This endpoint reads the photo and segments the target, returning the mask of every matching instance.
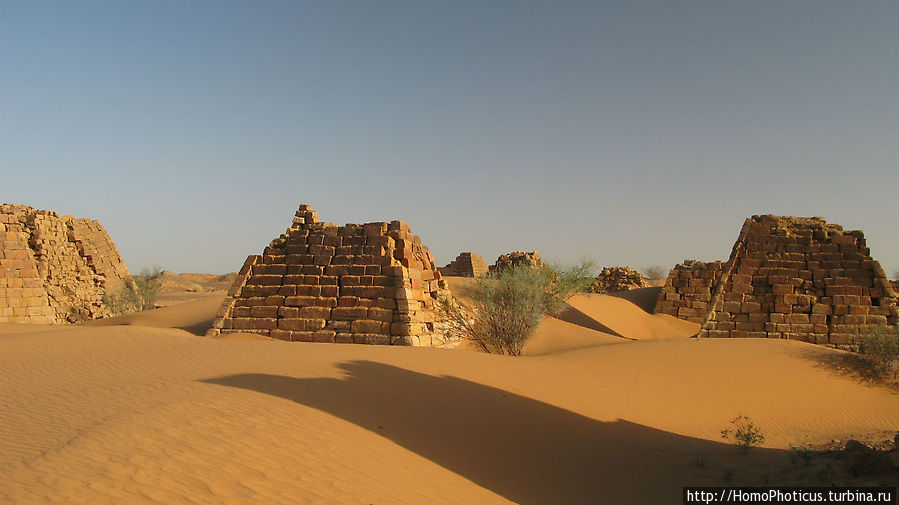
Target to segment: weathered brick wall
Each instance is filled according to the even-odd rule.
[[[696,260],[685,260],[683,264],[678,264],[670,271],[665,284],[661,291],[656,305],[655,312],[671,315],[691,322],[704,323],[709,313],[712,291],[718,285],[725,263],[720,261],[710,262],[704,262]]]
[[[450,263],[445,266],[438,269],[442,276],[479,277],[486,275],[488,271],[488,267],[484,258],[476,254],[469,252],[462,252]]]
[[[106,231],[98,222],[85,219],[75,219],[70,216],[59,217],[57,213],[15,204],[0,204],[0,223],[6,236],[2,244],[2,270],[0,280],[0,321],[59,323],[90,319],[109,315],[101,299],[108,289],[118,289],[130,279],[127,269]]]
[[[444,342],[435,330],[434,306],[438,291],[445,288],[430,251],[403,221],[339,225],[319,222],[317,214],[306,205],[301,205],[290,228],[266,248],[262,254],[248,257],[207,335],[238,332],[251,332],[290,341],[380,344],[387,345],[438,345]]]
[[[764,215],[747,218],[728,262],[721,267],[719,280],[714,282],[715,273],[710,277],[711,297],[699,336],[714,337],[752,337],[785,338],[836,346],[852,346],[858,335],[869,332],[879,325],[896,324],[899,319],[896,293],[878,263],[872,259],[862,231],[845,231],[838,225],[828,224],[821,218],[801,218]],[[673,287],[672,302],[682,301],[689,295],[682,286],[673,285],[687,269],[671,274],[662,294],[667,298]],[[698,317],[696,311],[683,313],[679,306],[677,316],[685,319]],[[708,280],[700,275],[700,281],[695,283],[705,299],[704,285]],[[656,311],[670,313],[670,306],[662,305]]]

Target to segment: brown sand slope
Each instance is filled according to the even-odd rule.
[[[636,340],[647,340],[671,338],[687,338],[696,334],[700,327],[698,324],[688,322],[663,314],[650,314],[634,303],[624,298],[612,295],[596,294],[584,294],[573,297],[568,303],[572,308],[571,312],[585,321],[579,324],[615,334],[625,338]],[[566,313],[559,317],[566,320]],[[588,322],[586,320],[593,321],[594,325]]]
[[[671,338],[689,338],[698,332],[701,326],[666,315],[652,315],[652,307],[658,295],[659,288],[645,288],[637,290],[611,294],[584,294],[575,296],[568,302],[569,308],[556,318],[546,318],[523,350],[524,354],[532,355],[619,342],[623,340],[647,340]],[[466,288],[474,282],[472,278],[445,277],[454,296],[464,301]],[[466,349],[475,349],[470,345],[465,345]]]
[[[139,326],[159,328],[174,328],[183,329],[196,335],[203,335],[210,326],[215,315],[220,306],[225,295],[221,294],[208,295],[193,301],[181,303],[156,309],[109,318],[89,321],[82,324],[90,326]]]
[[[181,330],[132,326],[47,327],[26,334],[6,324],[0,328],[0,486],[0,503],[211,503],[519,503],[524,504],[679,503],[683,484],[722,484],[725,468],[733,468],[736,482],[760,484],[765,474],[772,484],[806,482],[788,460],[787,444],[893,431],[899,418],[899,397],[889,390],[864,385],[829,368],[840,352],[796,342],[768,340],[674,340],[632,341],[528,357],[514,358],[440,349],[205,339]],[[738,414],[750,415],[768,436],[765,448],[744,456],[719,440],[719,430]]]

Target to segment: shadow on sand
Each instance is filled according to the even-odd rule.
[[[786,451],[759,449],[747,456],[740,454],[730,445],[677,435],[622,420],[603,422],[539,401],[455,377],[436,377],[376,362],[356,361],[339,365],[347,373],[344,379],[317,378],[303,379],[267,374],[240,374],[208,379],[201,382],[250,390],[280,397],[329,413],[378,434],[514,502],[531,505],[621,503],[681,503],[681,486],[694,484],[723,485],[721,465],[713,469],[697,464],[697,456],[739,465],[734,483],[745,484],[787,460]]]
[[[566,304],[565,309],[555,317],[560,320],[590,329],[606,333],[629,340],[635,340],[623,336],[573,306]]]
[[[633,303],[649,314],[653,314],[657,303],[659,294],[663,288],[660,287],[648,287],[636,289],[607,293],[607,295],[627,300]]]

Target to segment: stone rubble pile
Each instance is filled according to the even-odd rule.
[[[535,251],[529,252],[516,251],[499,256],[495,263],[489,267],[489,272],[494,272],[521,265],[536,267],[544,265],[544,262],[541,260],[539,252]]]
[[[649,286],[645,278],[640,272],[628,267],[605,267],[597,276],[590,288],[591,293],[606,293],[643,288]]]

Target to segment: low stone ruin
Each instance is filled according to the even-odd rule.
[[[536,267],[544,265],[544,263],[540,257],[540,253],[536,251],[528,252],[517,251],[499,256],[495,263],[489,267],[489,272],[494,272],[521,265]]]
[[[250,332],[288,341],[404,345],[439,345],[444,343],[443,337],[435,331],[434,305],[439,291],[446,289],[429,250],[403,221],[339,225],[319,221],[317,213],[307,205],[301,205],[287,231],[265,248],[262,255],[249,255],[207,335],[214,336],[225,333]]]
[[[713,289],[717,286],[726,263],[720,261],[706,262],[695,260],[686,260],[681,264],[677,265],[671,270],[658,299],[655,312],[672,315],[685,320],[701,324],[706,320],[711,302]]]
[[[590,292],[595,293],[607,293],[648,287],[645,277],[640,272],[628,267],[605,267],[597,276],[590,288]]]
[[[59,217],[57,213],[17,204],[0,204],[0,322],[66,323],[108,316],[109,312],[103,301],[104,294],[116,292],[132,281],[128,271],[108,233],[98,221],[67,216]]]
[[[727,263],[688,262],[672,270],[660,294],[656,311],[703,324],[700,337],[751,337],[792,339],[839,347],[854,347],[860,334],[870,333],[880,325],[896,325],[899,320],[896,292],[878,262],[871,257],[862,230],[847,231],[820,218],[804,218],[761,215],[746,220]]]
[[[487,274],[488,268],[483,257],[470,252],[462,252],[450,263],[445,266],[438,269],[442,276],[473,277],[481,277]]]

